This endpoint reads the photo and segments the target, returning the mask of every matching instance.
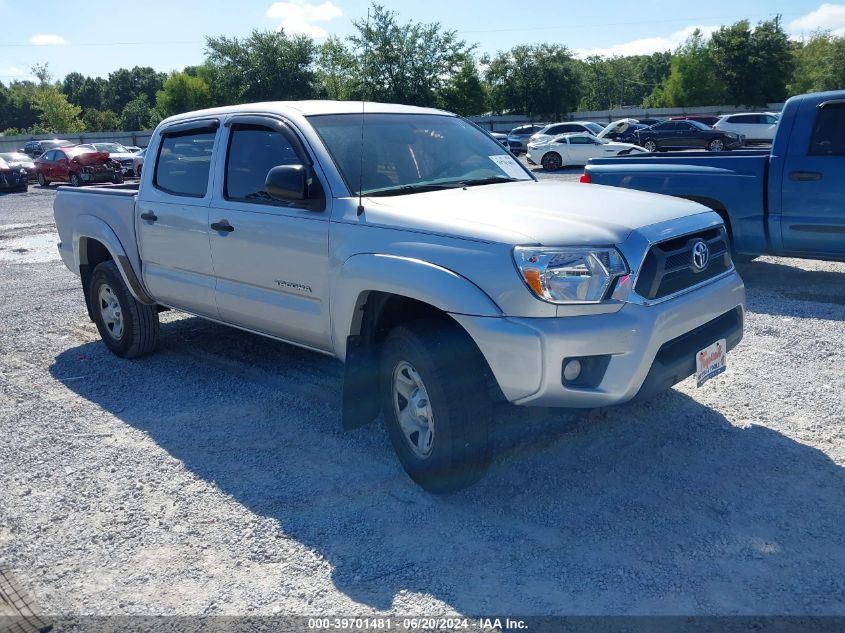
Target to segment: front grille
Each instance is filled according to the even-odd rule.
[[[123,165],[126,166],[132,166],[133,162],[133,159],[123,159],[119,162]]]
[[[716,277],[729,270],[732,266],[729,243],[725,227],[718,227],[655,244],[651,247],[644,261],[635,286],[635,291],[643,298],[653,300],[666,297]],[[693,265],[693,247],[699,241],[704,241],[710,249],[710,258],[706,267],[698,272]]]
[[[521,143],[518,141],[508,140],[508,145],[511,147],[515,147],[517,148],[521,147]]]

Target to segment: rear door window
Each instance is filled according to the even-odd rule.
[[[192,131],[170,135],[165,134],[160,145],[154,175],[154,187],[174,195],[196,197],[203,197],[207,192],[212,153],[216,131],[203,129],[199,131]]]
[[[811,137],[808,155],[831,156],[845,156],[845,102],[827,105],[818,110]]]

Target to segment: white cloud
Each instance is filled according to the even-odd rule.
[[[279,27],[289,33],[300,33],[316,38],[321,38],[327,35],[326,29],[314,22],[326,22],[343,15],[342,10],[329,0],[317,5],[309,3],[304,0],[294,0],[287,2],[274,2],[267,11],[267,17],[281,20]]]
[[[30,39],[30,43],[34,45],[63,45],[67,43],[62,36],[54,34],[36,34]]]
[[[719,26],[692,25],[664,37],[660,36],[635,40],[606,47],[600,47],[585,49],[575,49],[575,55],[580,58],[596,55],[606,57],[617,55],[623,56],[634,55],[645,55],[657,52],[673,50],[682,43],[698,28],[707,39]]]
[[[0,80],[5,80],[9,79],[14,80],[32,79],[33,77],[30,70],[26,70],[15,66],[0,66]]]
[[[808,34],[814,31],[821,30],[831,30],[837,35],[845,35],[845,5],[841,4],[822,4],[815,10],[801,17],[794,20],[787,25],[788,32],[793,35]]]

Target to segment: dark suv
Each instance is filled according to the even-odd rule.
[[[507,144],[512,153],[516,155],[527,152],[527,147],[528,139],[534,134],[546,127],[546,123],[538,123],[519,126],[512,129],[507,136]]]
[[[37,158],[47,151],[61,147],[69,146],[75,144],[71,141],[56,139],[50,140],[34,140],[27,143],[21,150],[24,153],[33,158]]]

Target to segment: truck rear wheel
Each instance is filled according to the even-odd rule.
[[[156,307],[140,303],[130,293],[113,261],[106,261],[97,265],[92,274],[88,292],[89,303],[94,320],[103,342],[115,355],[129,359],[139,357],[153,352],[158,345],[159,335],[159,319]]]
[[[483,359],[472,341],[458,325],[440,320],[421,320],[397,327],[389,333],[383,347],[381,363],[381,384],[384,416],[391,441],[401,463],[411,478],[429,492],[442,493],[458,490],[472,485],[483,476],[489,466],[492,402],[484,380]]]

